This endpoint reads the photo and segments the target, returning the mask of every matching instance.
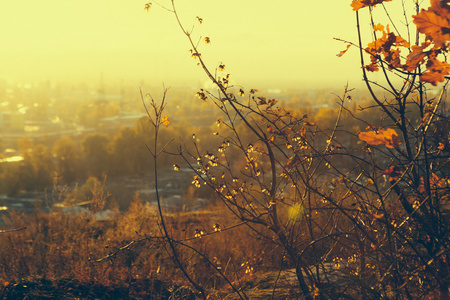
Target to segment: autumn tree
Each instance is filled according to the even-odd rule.
[[[81,150],[77,144],[77,143],[67,136],[63,136],[54,143],[52,150],[54,156],[56,160],[56,167],[57,171],[62,178],[63,182],[70,183],[79,178],[81,170],[80,171],[81,157]]]
[[[104,134],[97,133],[93,133],[88,135],[83,139],[82,143],[82,147],[86,163],[85,167],[88,173],[88,175],[100,178],[107,173],[110,167],[109,163],[110,161],[110,140],[108,136]]]
[[[18,140],[18,147],[20,152],[24,159],[21,161],[9,163],[5,166],[5,179],[6,193],[10,194],[14,194],[20,191],[40,191],[51,186],[53,181],[53,163],[50,150],[45,146],[41,144],[35,145],[30,138],[23,138]]]
[[[275,99],[266,97],[255,90],[234,86],[224,64],[209,69],[203,58],[204,49],[195,41],[202,40],[208,45],[211,37],[197,37],[181,23],[173,0],[166,9],[172,13],[189,43],[191,54],[217,90],[200,89],[197,93],[199,99],[210,103],[222,112],[217,121],[218,130],[213,134],[222,141],[214,148],[207,149],[193,136],[191,148],[181,148],[179,153],[196,173],[191,183],[197,187],[208,185],[240,223],[281,249],[296,273],[299,289],[305,299],[348,298],[381,299],[449,298],[449,202],[448,151],[449,145],[448,114],[444,108],[449,66],[446,61],[450,39],[450,12],[446,1],[432,0],[429,8],[421,10],[418,1],[412,1],[417,11],[412,18],[404,13],[407,35],[401,36],[384,0],[360,0],[350,2],[356,16],[358,42],[346,41],[347,47],[337,55],[343,56],[352,45],[359,50],[363,79],[373,102],[359,110],[380,116],[376,122],[369,122],[356,110],[346,108],[354,90],[348,87],[336,98],[340,106],[335,122],[323,126],[303,113],[285,109]],[[360,23],[361,9],[369,10],[372,36],[366,47]],[[391,25],[382,25],[375,22],[373,11],[383,7]],[[355,120],[353,128],[341,131],[343,113],[350,114]],[[384,75],[384,82],[372,81],[368,73],[379,71]],[[245,294],[230,283],[239,298],[246,298]],[[193,234],[197,238],[219,233],[202,232]],[[190,281],[205,296],[203,285]],[[196,254],[201,255],[201,251],[189,246]],[[196,22],[202,23],[204,18],[196,17]],[[166,233],[166,237],[175,244],[174,240]],[[243,128],[251,134],[242,134]]]
[[[122,174],[142,173],[145,169],[150,168],[146,158],[148,154],[145,144],[145,140],[142,135],[140,135],[136,128],[132,128],[123,126],[114,137],[112,143],[112,153],[115,163],[113,167],[113,172],[116,174]]]

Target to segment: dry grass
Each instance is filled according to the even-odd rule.
[[[137,280],[161,280],[170,286],[187,284],[185,279],[165,250],[165,243],[160,237],[159,220],[153,210],[136,198],[126,212],[116,211],[115,217],[106,221],[95,221],[92,214],[72,215],[58,211],[50,212],[39,212],[29,215],[19,212],[13,212],[3,221],[11,228],[27,227],[25,230],[0,234],[0,281],[4,283],[20,281],[27,278],[42,278],[52,281],[70,279],[78,282],[112,287],[120,283],[131,283]],[[178,245],[178,250],[187,270],[198,283],[221,297],[230,290],[226,282],[216,269],[217,266],[236,286],[241,287],[254,278],[256,274],[261,274],[269,270],[277,270],[281,262],[282,251],[272,242],[254,233],[248,226],[242,225],[226,231],[226,228],[239,223],[224,207],[216,206],[207,210],[195,213],[167,213],[166,220],[174,239],[180,240],[204,254],[208,260],[182,245]],[[206,236],[194,238],[196,232],[211,233]],[[122,251],[116,250],[133,242],[137,241]],[[221,231],[215,232],[214,225],[220,224]],[[112,257],[96,261],[109,255]]]

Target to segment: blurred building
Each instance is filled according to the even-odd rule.
[[[0,128],[2,129],[2,133],[10,132],[19,133],[24,131],[25,121],[24,114],[16,112],[0,112]]]

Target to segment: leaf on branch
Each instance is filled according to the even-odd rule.
[[[429,179],[428,181],[430,190],[435,190],[440,189],[445,190],[446,186],[448,189],[448,185],[446,184],[446,180],[440,177],[433,173]],[[421,183],[418,188],[418,191],[423,194],[426,192],[425,183],[425,181],[423,177],[420,178]]]
[[[424,49],[428,47],[430,44],[429,42],[425,42],[420,45],[422,46],[413,45],[411,48],[412,52],[407,56],[407,60],[404,66],[403,67],[404,69],[410,72],[414,71],[419,65],[424,63],[425,61],[425,57],[427,57],[430,53],[430,51],[424,52]]]
[[[317,124],[315,122],[309,121],[304,121],[304,126],[314,126]]]
[[[207,100],[207,97],[204,90],[202,89],[200,89],[200,91],[196,93],[196,96],[202,100],[205,101]]]
[[[413,16],[414,20],[412,21],[416,24],[418,32],[425,34],[428,39],[432,40],[437,47],[442,47],[446,42],[450,40],[450,12],[448,9],[441,6],[441,1],[437,0],[431,0],[431,6],[426,10],[421,10],[417,15]]]
[[[427,69],[427,72],[426,72],[420,76],[420,81],[430,83],[435,86],[440,82],[442,82],[445,80],[445,76],[449,74],[450,72],[450,64],[446,63],[447,62],[442,62],[433,57],[434,58],[429,58],[426,65]]]
[[[389,176],[389,180],[391,183],[397,181],[400,177],[402,174],[402,172],[398,166],[399,165],[395,165],[391,166],[385,170],[380,172],[383,174]]]
[[[269,99],[268,102],[269,106],[271,107],[275,105],[275,104],[279,102],[275,99]]]
[[[204,234],[205,236],[205,232],[201,231],[203,230],[196,229],[194,233],[194,237],[197,238],[201,238]]]
[[[259,101],[258,101],[257,105],[263,105],[267,104],[266,97],[258,97]]]
[[[165,125],[167,127],[169,125],[170,121],[169,121],[167,116],[164,116],[161,122],[161,124]]]
[[[347,49],[343,49],[345,50],[340,51],[340,53],[335,56],[341,57],[347,52],[351,45],[352,44],[348,44],[346,48]]]
[[[201,23],[202,25],[203,19],[198,16],[196,18],[200,25]]]
[[[355,0],[357,1],[352,1],[351,6],[351,8],[352,6],[354,11],[358,11],[360,9],[365,7],[374,6],[383,2],[388,2],[393,0]]]
[[[224,71],[225,69],[225,65],[224,64],[220,64],[218,68],[219,71]]]
[[[384,26],[382,24],[378,23],[378,24],[373,26],[373,30],[376,31],[384,31]]]
[[[204,38],[205,44],[210,44],[210,42],[211,42],[209,37],[206,37]]]
[[[379,129],[378,131],[360,132],[358,136],[359,139],[365,142],[370,145],[384,145],[388,148],[398,148],[400,144],[399,138],[397,133],[394,129],[390,128],[389,128],[385,130],[383,129]]]
[[[196,58],[201,56],[201,54],[197,52],[192,52],[191,56],[195,59],[196,59]]]
[[[148,11],[146,12],[148,12],[152,5],[152,3],[150,2],[146,4],[145,3],[145,8],[144,9]]]
[[[373,72],[375,72],[379,70],[379,69],[378,65],[375,63],[370,64],[363,67],[368,71]]]
[[[381,54],[384,58],[384,61],[388,63],[389,69],[398,68],[403,66],[400,61],[400,49],[397,47],[404,47],[409,48],[410,44],[404,39],[400,36],[395,35],[394,33],[389,31],[389,27],[387,24],[386,31],[382,25],[379,24],[373,28],[383,32],[383,36],[372,42],[368,44],[367,48],[364,49],[369,55],[370,53],[371,64],[364,67],[368,70],[372,72],[379,70],[376,64],[381,58]]]

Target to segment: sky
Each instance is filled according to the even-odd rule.
[[[190,57],[188,41],[179,28],[173,14],[154,3],[148,13],[144,8],[147,0],[44,0],[36,1],[0,1],[0,78],[11,82],[34,83],[49,80],[59,82],[98,82],[102,79],[108,82],[127,81],[143,81],[171,86],[179,84],[200,85],[208,80],[195,61]],[[176,0],[177,10],[185,28],[195,28],[192,35],[195,40],[208,36],[212,42],[208,45],[199,43],[202,56],[212,69],[223,63],[235,84],[256,86],[263,85],[271,88],[286,87],[339,86],[360,84],[362,79],[357,48],[352,47],[342,58],[335,55],[346,47],[342,42],[336,41],[334,37],[356,42],[357,38],[354,13],[350,6],[351,1],[341,0],[308,1],[286,0],[282,2],[263,0],[229,0],[225,1],[209,0]],[[161,5],[171,5],[168,0],[160,0]],[[200,26],[195,17],[200,16],[204,21]]]

